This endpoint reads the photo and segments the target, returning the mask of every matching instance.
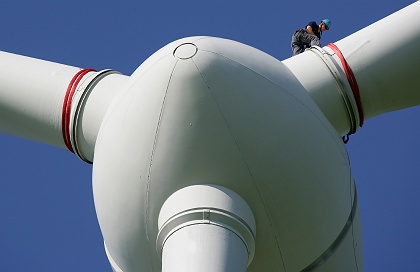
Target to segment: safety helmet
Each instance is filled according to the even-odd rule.
[[[331,26],[331,21],[329,19],[325,19],[321,21],[324,22],[327,27],[328,30]]]

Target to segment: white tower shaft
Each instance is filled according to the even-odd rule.
[[[178,271],[189,272],[194,272],[198,271],[205,272],[245,272],[247,265],[247,250],[242,240],[233,232],[228,229],[216,225],[206,224],[199,224],[181,229],[172,235],[170,239],[165,244],[162,259],[162,272],[174,272]]]
[[[157,250],[162,256],[162,272],[174,272],[178,271],[191,272],[199,271],[206,272],[245,272],[247,267],[251,262],[255,252],[255,237],[256,229],[254,216],[248,205],[242,198],[232,191],[220,186],[210,185],[194,185],[182,189],[176,192],[167,199],[162,208],[159,215],[159,233],[157,241]]]

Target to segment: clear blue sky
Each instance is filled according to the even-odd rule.
[[[186,36],[207,35],[232,39],[258,48],[281,60],[290,57],[290,39],[293,31],[305,25],[308,21],[329,18],[332,22],[331,30],[322,35],[322,45],[336,41],[414,2],[406,0],[392,1],[335,1],[181,1],[8,1],[0,0],[0,50],[84,68],[89,67],[99,69],[112,68],[128,76],[151,54],[169,42]],[[69,151],[0,134],[0,271],[111,271],[103,249],[103,242],[95,214],[91,185],[91,166],[81,161]],[[420,109],[417,107],[383,115],[366,121],[364,127],[351,137],[347,147],[358,190],[363,228],[365,260],[365,271],[418,271],[418,260],[420,256],[420,199],[417,195],[420,191]],[[395,31],[401,31],[396,24],[392,29],[384,29],[392,40]]]

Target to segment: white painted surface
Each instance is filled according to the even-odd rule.
[[[0,132],[65,148],[61,132],[61,114],[64,97],[68,84],[72,78],[80,69],[78,68],[4,52],[0,52]]]
[[[239,195],[224,187],[208,184],[210,185],[194,185],[183,188],[174,193],[165,201],[159,214],[158,224],[159,232],[157,240],[157,251],[162,257],[162,271],[166,272],[173,271],[196,271],[219,272],[223,271],[230,272],[244,272],[252,260],[255,253],[255,239],[256,229],[254,217],[248,205]]]
[[[420,24],[420,3],[416,2],[411,5],[335,43],[338,47],[349,64],[355,76],[359,87],[365,120],[384,113],[412,107],[420,104],[420,98],[418,72],[418,68],[420,61],[420,54],[417,53],[416,48],[420,48],[420,32],[414,31],[412,27]],[[340,60],[329,47],[325,45],[323,57],[319,57],[315,50],[309,50],[296,56],[283,61],[298,79],[337,130],[340,135],[348,134],[351,126],[351,118],[343,98],[343,92],[347,95],[352,94]],[[359,116],[354,105],[353,110],[357,121]],[[399,29],[390,34],[390,29]]]
[[[214,183],[231,189],[247,202],[256,218],[257,229],[256,252],[248,271],[299,271],[311,264],[326,252],[342,232],[354,205],[355,188],[346,152],[339,136],[351,122],[337,92],[327,92],[336,80],[328,75],[320,79],[315,76],[303,79],[304,72],[297,72],[298,62],[304,59],[320,67],[319,73],[324,75],[324,67],[307,52],[282,63],[258,50],[232,41],[207,37],[192,37],[173,42],[149,58],[130,78],[120,76],[117,83],[104,83],[110,95],[102,109],[105,119],[94,117],[95,125],[87,123],[86,155],[92,152],[92,143],[96,142],[94,161],[93,184],[98,217],[109,255],[113,263],[124,271],[160,271],[161,263],[155,248],[158,231],[158,214],[163,204],[172,193],[190,185]],[[418,36],[401,31],[390,41],[380,35],[381,31],[395,25],[404,26],[416,24],[419,4],[415,3],[410,7],[337,43],[357,77],[367,118],[386,112],[418,104],[418,77],[413,74],[420,61],[417,55],[404,54],[414,45],[418,45]],[[3,132],[63,147],[60,122],[63,95],[69,80],[80,69],[1,53],[5,64],[14,63],[27,70],[12,68],[1,75],[1,127]],[[359,216],[356,211],[351,234],[346,233],[341,244],[321,268],[339,271],[344,267],[362,267],[362,257]],[[318,101],[337,101],[330,109]],[[113,99],[112,89],[121,94]],[[95,132],[99,126],[99,134],[96,141]],[[172,246],[177,249],[178,243],[174,242]],[[214,234],[221,237],[226,234]]]
[[[233,41],[207,37],[191,37],[171,43],[153,55],[131,76],[126,89],[111,106],[101,127],[96,145],[93,173],[94,198],[99,220],[109,254],[123,271],[145,270],[146,271],[161,270],[161,262],[155,248],[158,231],[157,219],[161,206],[172,193],[186,186],[211,183],[223,186],[235,192],[249,204],[257,221],[257,235],[255,256],[248,271],[302,270],[324,253],[343,229],[351,212],[354,190],[347,154],[341,139],[305,90],[282,63],[260,51]],[[195,44],[199,51],[191,58],[180,59],[173,54],[174,50],[183,43]],[[355,261],[354,253],[348,257]],[[361,252],[359,242],[357,252]],[[362,254],[356,253],[358,259]]]

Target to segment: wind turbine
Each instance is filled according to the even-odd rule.
[[[361,236],[356,193],[346,152],[341,137],[356,131],[363,121],[379,114],[417,105],[419,100],[414,88],[419,82],[413,73],[420,62],[418,56],[400,54],[402,47],[418,45],[418,36],[401,32],[391,43],[379,30],[395,24],[416,25],[420,6],[416,3],[336,43],[323,48],[314,48],[300,55],[281,62],[255,49],[233,41],[209,37],[190,37],[173,42],[155,53],[129,77],[110,70],[99,72],[2,53],[0,57],[7,69],[0,77],[2,103],[0,125],[3,132],[67,148],[84,160],[93,163],[93,180],[96,208],[109,259],[114,271],[172,271],[244,271],[248,265],[248,271],[307,271],[317,268],[321,271],[362,268]],[[319,71],[308,78],[308,67]],[[397,87],[404,91],[394,92]]]

